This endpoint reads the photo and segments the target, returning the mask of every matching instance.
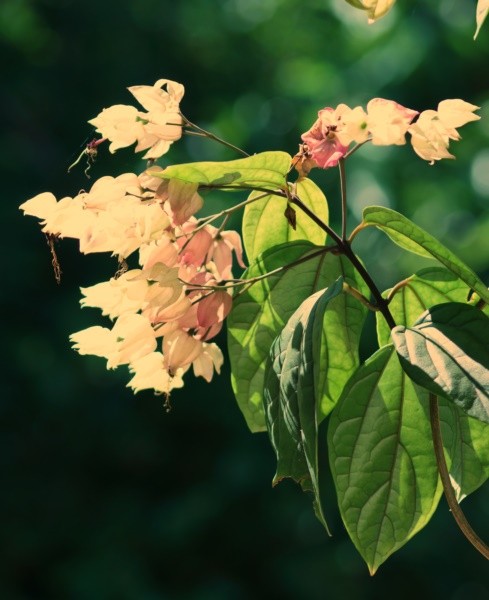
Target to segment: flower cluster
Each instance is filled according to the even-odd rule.
[[[449,140],[460,140],[457,128],[480,118],[473,113],[478,107],[458,99],[445,100],[440,103],[437,111],[429,110],[419,113],[390,100],[375,97],[367,105],[366,110],[359,106],[352,109],[343,103],[334,108],[325,108],[319,111],[318,118],[309,130],[302,135],[303,144],[303,154],[306,154],[310,162],[309,167],[316,166],[323,168],[334,167],[348,152],[352,144],[361,144],[369,140],[375,145],[402,145],[406,143],[406,133],[411,134],[411,142],[416,153],[431,164],[443,158],[454,158],[448,151]]]
[[[129,87],[130,92],[147,112],[143,112],[130,105],[115,105],[103,110],[98,116],[89,121],[104,138],[110,140],[109,151],[114,152],[118,149],[129,146],[136,142],[135,151],[147,151],[143,158],[150,159],[155,159],[167,152],[172,142],[180,139],[182,132],[182,117],[179,110],[179,105],[184,93],[184,87],[179,83],[165,79],[160,79],[152,86],[146,86],[142,85]],[[162,89],[165,85],[166,90]]]
[[[94,326],[70,335],[75,349],[81,354],[90,354],[106,358],[108,369],[127,364],[133,376],[128,385],[136,391],[148,388],[168,395],[171,389],[183,386],[182,376],[192,365],[194,374],[210,381],[215,370],[219,372],[224,359],[217,345],[209,342],[220,330],[232,304],[232,297],[224,284],[232,275],[233,252],[243,267],[240,235],[233,231],[222,231],[205,222],[201,223],[192,215],[203,205],[196,186],[176,181],[167,181],[157,176],[160,169],[153,167],[140,175],[126,173],[117,177],[103,177],[95,182],[90,191],[57,201],[52,193],[42,193],[22,204],[23,213],[40,218],[43,232],[52,236],[78,239],[81,253],[110,252],[122,261],[138,250],[140,265],[104,282],[82,289],[82,306],[97,307],[114,322],[112,328]]]

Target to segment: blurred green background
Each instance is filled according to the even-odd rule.
[[[4,0],[0,2],[1,93],[2,240],[5,276],[1,285],[3,322],[0,451],[0,599],[142,600],[301,599],[443,598],[450,600],[489,598],[489,567],[459,534],[444,500],[429,525],[371,577],[343,529],[329,491],[327,514],[335,535],[331,541],[314,518],[310,500],[288,481],[271,490],[275,457],[265,435],[250,435],[234,401],[227,368],[211,385],[192,380],[173,396],[173,411],[166,415],[161,399],[146,391],[135,397],[125,388],[127,371],[106,372],[103,360],[80,357],[69,349],[68,334],[103,320],[94,309],[79,311],[79,288],[114,274],[114,263],[106,256],[81,257],[70,239],[57,246],[64,276],[60,287],[54,282],[48,249],[34,219],[22,217],[17,205],[43,190],[70,196],[89,185],[81,168],[69,175],[65,172],[93,130],[85,123],[107,105],[132,102],[124,87],[169,78],[185,83],[184,115],[252,152],[273,148],[296,152],[300,134],[311,125],[319,108],[343,102],[353,106],[380,95],[416,109],[435,108],[441,99],[459,97],[479,105],[484,119],[462,129],[463,141],[451,146],[458,159],[429,167],[407,147],[367,148],[348,164],[351,227],[360,219],[363,205],[384,204],[402,211],[454,249],[489,282],[489,83],[488,79],[489,23],[473,43],[475,3],[462,0],[401,0],[390,15],[370,28],[361,14],[341,0]],[[406,256],[373,231],[359,237],[357,247],[382,289],[426,264],[420,259]],[[235,158],[226,148],[186,137],[162,161]],[[113,156],[102,149],[91,177],[143,168],[130,149]],[[489,489],[487,485],[464,502],[466,513],[484,538],[489,539]],[[313,175],[328,194],[334,221],[339,217],[337,175],[334,170]],[[365,332],[365,350],[374,348],[372,327]]]

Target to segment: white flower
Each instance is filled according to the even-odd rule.
[[[133,389],[135,393],[144,389],[153,389],[157,392],[163,393],[168,395],[172,389],[183,387],[184,383],[182,377],[185,369],[177,369],[173,375],[170,375],[164,365],[162,352],[153,352],[130,363],[129,369],[134,375],[127,385]]]
[[[114,152],[120,148],[136,143],[135,151],[147,150],[144,158],[155,159],[167,152],[172,142],[181,138],[183,121],[179,109],[179,105],[184,93],[184,87],[179,83],[165,79],[160,79],[152,86],[134,86],[127,88],[147,112],[139,111],[135,107],[127,105],[116,105],[103,110],[99,115],[89,121],[103,137],[110,140],[109,151]]]
[[[69,340],[73,342],[73,348],[81,354],[89,354],[107,358],[107,368],[114,368],[120,365],[131,363],[156,349],[155,333],[148,320],[140,314],[123,314],[116,322],[112,330],[98,326],[87,328],[71,335]]]

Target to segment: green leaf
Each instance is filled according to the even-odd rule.
[[[486,481],[489,476],[489,425],[467,416],[462,410],[441,396],[438,400],[442,435],[448,465],[453,486],[459,501],[471,493]],[[468,286],[449,271],[440,267],[430,267],[421,270],[406,280],[393,297],[389,305],[390,310],[397,324],[411,327],[422,313],[431,306],[448,302],[465,302],[469,290]],[[390,343],[390,330],[381,314],[376,312],[379,346]],[[387,296],[390,289],[382,294]]]
[[[372,206],[365,209],[363,215],[363,222],[365,226],[375,226],[382,230],[399,246],[409,251],[422,256],[436,259],[456,275],[480,296],[485,302],[489,303],[489,292],[487,288],[477,275],[452,252],[432,236],[399,213],[388,208]]]
[[[431,306],[448,302],[466,302],[470,288],[466,284],[450,271],[440,267],[429,267],[419,271],[405,280],[393,297],[389,304],[389,309],[397,325],[412,326],[419,316]],[[378,342],[380,347],[390,343],[390,330],[381,313],[376,312]],[[382,295],[386,298],[390,290],[386,290]]]
[[[440,421],[443,442],[452,485],[459,502],[478,488],[489,478],[489,425],[483,422],[468,416],[452,402],[442,397],[438,397]]]
[[[246,158],[222,162],[197,162],[185,164],[172,165],[159,172],[154,173],[155,176],[168,180],[175,179],[208,187],[244,188],[263,187],[271,190],[284,187],[286,182],[286,176],[290,168],[292,159],[288,153],[278,151],[260,153]]]
[[[489,424],[489,349],[487,343],[489,336],[489,318],[477,308],[463,303],[447,303],[432,307],[422,315],[412,327],[398,326],[392,330],[391,335],[404,370],[415,382],[436,394],[449,398],[470,416]]]
[[[292,228],[284,215],[287,205],[287,199],[274,195],[268,195],[245,206],[243,218],[243,240],[246,253],[250,262],[267,249],[285,242],[297,240],[307,240],[319,246],[325,245],[326,235],[301,209],[296,209],[296,230]],[[305,179],[297,184],[296,193],[303,203],[315,213],[323,222],[328,223],[328,207],[326,198],[318,186],[309,179]],[[251,194],[250,198],[263,196],[263,192],[256,191]]]
[[[264,397],[267,426],[272,444],[277,456],[277,470],[274,480],[274,485],[285,477],[291,477],[306,489],[314,492],[316,515],[328,531],[328,527],[324,517],[320,498],[318,478],[317,436],[318,426],[318,400],[315,387],[315,371],[319,366],[314,359],[313,350],[313,338],[322,332],[324,315],[330,301],[342,293],[343,280],[341,276],[335,283],[325,290],[317,292],[305,300],[290,318],[282,331],[273,343],[265,373]]]
[[[436,507],[442,492],[435,459],[428,416],[428,392],[421,390],[420,396],[401,368],[391,345],[382,348],[360,367],[347,385],[337,406],[331,415],[328,433],[329,458],[337,493],[341,516],[353,542],[367,563],[372,574],[393,553],[401,547],[428,522]]]
[[[231,365],[231,378],[237,401],[251,431],[261,431],[266,430],[263,403],[263,392],[265,365],[272,343],[299,305],[317,290],[327,287],[341,275],[354,286],[361,287],[356,281],[354,270],[345,258],[328,253],[314,258],[257,282],[235,299],[232,310],[228,318],[228,346]],[[328,317],[332,323],[352,324],[351,330],[346,327],[337,330],[339,353],[334,355],[332,348],[329,350],[338,375],[347,378],[358,362],[356,345],[363,320],[363,309],[357,309],[358,302],[349,296],[342,295],[333,301],[335,314],[331,313]],[[296,241],[273,247],[258,258],[243,275],[243,280],[259,276],[302,258],[308,254],[317,253],[321,249],[305,241]],[[335,401],[334,395],[338,393],[337,384],[323,382],[321,405],[328,411],[328,403]],[[348,347],[350,353],[338,354]]]

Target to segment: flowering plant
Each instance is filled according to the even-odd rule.
[[[489,549],[468,526],[457,503],[484,483],[489,475],[489,291],[478,275],[439,241],[398,212],[378,205],[365,208],[361,224],[348,234],[347,161],[366,145],[406,145],[406,135],[418,157],[431,163],[450,157],[449,143],[460,139],[459,128],[479,118],[476,106],[460,99],[441,100],[436,110],[415,111],[389,99],[373,98],[365,107],[325,107],[305,134],[295,156],[277,150],[250,155],[189,121],[179,109],[185,90],[178,82],[160,78],[153,86],[139,85],[128,89],[145,111],[129,105],[111,106],[89,121],[101,136],[89,144],[81,155],[92,161],[100,145],[107,142],[111,152],[132,145],[148,160],[143,172],[100,177],[87,192],[58,200],[46,191],[20,205],[25,214],[37,217],[47,238],[76,238],[83,254],[109,252],[118,262],[112,279],[82,288],[82,306],[98,307],[113,323],[111,327],[93,326],[69,336],[77,352],[105,358],[109,369],[127,364],[131,375],[128,385],[136,392],[147,388],[163,395],[169,409],[171,390],[182,387],[188,369],[210,382],[223,363],[222,352],[213,340],[226,319],[233,386],[238,404],[251,431],[267,431],[278,460],[274,484],[289,476],[312,494],[316,515],[329,533],[320,483],[325,474],[318,458],[318,440],[327,427],[329,462],[345,527],[372,573],[430,520],[444,490],[462,532],[487,559]],[[382,293],[352,247],[355,240],[367,228],[375,226],[405,251],[437,260],[438,265],[420,270]],[[158,166],[155,161],[185,134],[196,134],[223,143],[244,156],[235,160]],[[329,225],[327,197],[309,176],[312,170],[338,167],[341,189],[342,224],[339,233]],[[357,351],[368,310],[376,312],[379,349],[361,365]],[[198,217],[207,191],[225,190],[231,199],[244,192],[247,197],[210,216]],[[351,2],[376,19],[394,2]],[[231,213],[243,210],[242,234],[225,229]],[[239,278],[234,275],[236,265],[246,270]]]

